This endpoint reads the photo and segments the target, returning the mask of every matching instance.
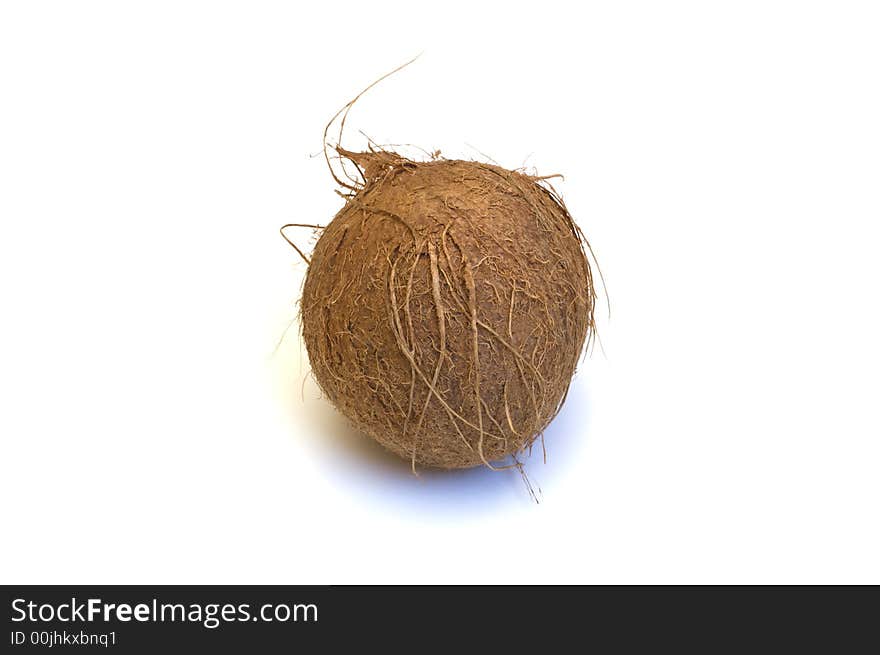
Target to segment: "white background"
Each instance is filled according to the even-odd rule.
[[[878,225],[880,214],[880,16],[875,2],[459,3],[5,2],[0,10],[0,270],[3,291],[0,351],[0,581],[7,583],[263,583],[556,582],[629,583],[880,583]],[[581,365],[566,407],[546,435],[549,462],[533,457],[527,469],[544,493],[536,506],[517,476],[483,470],[411,477],[406,466],[357,434],[317,395],[294,325],[274,357],[272,349],[294,314],[305,267],[276,232],[282,222],[327,222],[342,204],[318,152],[325,121],[363,86],[422,50],[420,60],[366,95],[351,114],[346,146],[361,147],[361,129],[381,143],[415,143],[453,157],[483,158],[567,176],[558,189],[596,249],[613,305],[599,327],[606,354],[596,351]]]

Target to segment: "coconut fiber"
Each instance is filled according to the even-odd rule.
[[[517,455],[531,446],[561,408],[585,342],[593,335],[595,292],[584,237],[547,180],[486,163],[435,158],[417,162],[381,148],[358,153],[336,148],[341,157],[357,166],[361,179],[347,187],[346,204],[320,235],[310,261],[301,302],[302,330],[314,376],[327,398],[363,432],[415,465],[452,469],[484,465],[494,468],[518,465]]]

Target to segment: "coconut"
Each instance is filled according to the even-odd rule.
[[[518,455],[530,447],[560,410],[585,344],[594,332],[595,290],[583,235],[547,179],[485,163],[440,158],[418,162],[383,148],[354,153],[337,147],[340,157],[356,165],[361,179],[347,187],[346,204],[320,234],[309,263],[301,303],[302,333],[315,379],[327,398],[362,432],[415,465],[453,469],[483,465],[495,468],[519,465]]]

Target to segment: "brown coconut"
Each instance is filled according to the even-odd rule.
[[[364,433],[415,465],[447,469],[518,464],[517,454],[530,447],[561,408],[583,347],[594,329],[595,292],[583,236],[555,191],[542,179],[481,162],[439,159],[418,162],[384,150],[356,153],[339,149],[339,155],[357,165],[363,181],[351,187],[345,205],[318,238],[305,280],[301,306],[302,331],[314,377],[328,399]]]

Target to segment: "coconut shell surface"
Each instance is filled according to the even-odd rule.
[[[537,178],[485,163],[442,159],[418,163],[387,151],[356,153],[339,152],[357,165],[364,179],[318,239],[305,280],[301,306],[302,330],[314,377],[329,400],[362,431],[415,466],[459,468],[510,463],[539,436],[561,407],[584,345],[592,333],[595,290],[582,236],[558,196]]]

